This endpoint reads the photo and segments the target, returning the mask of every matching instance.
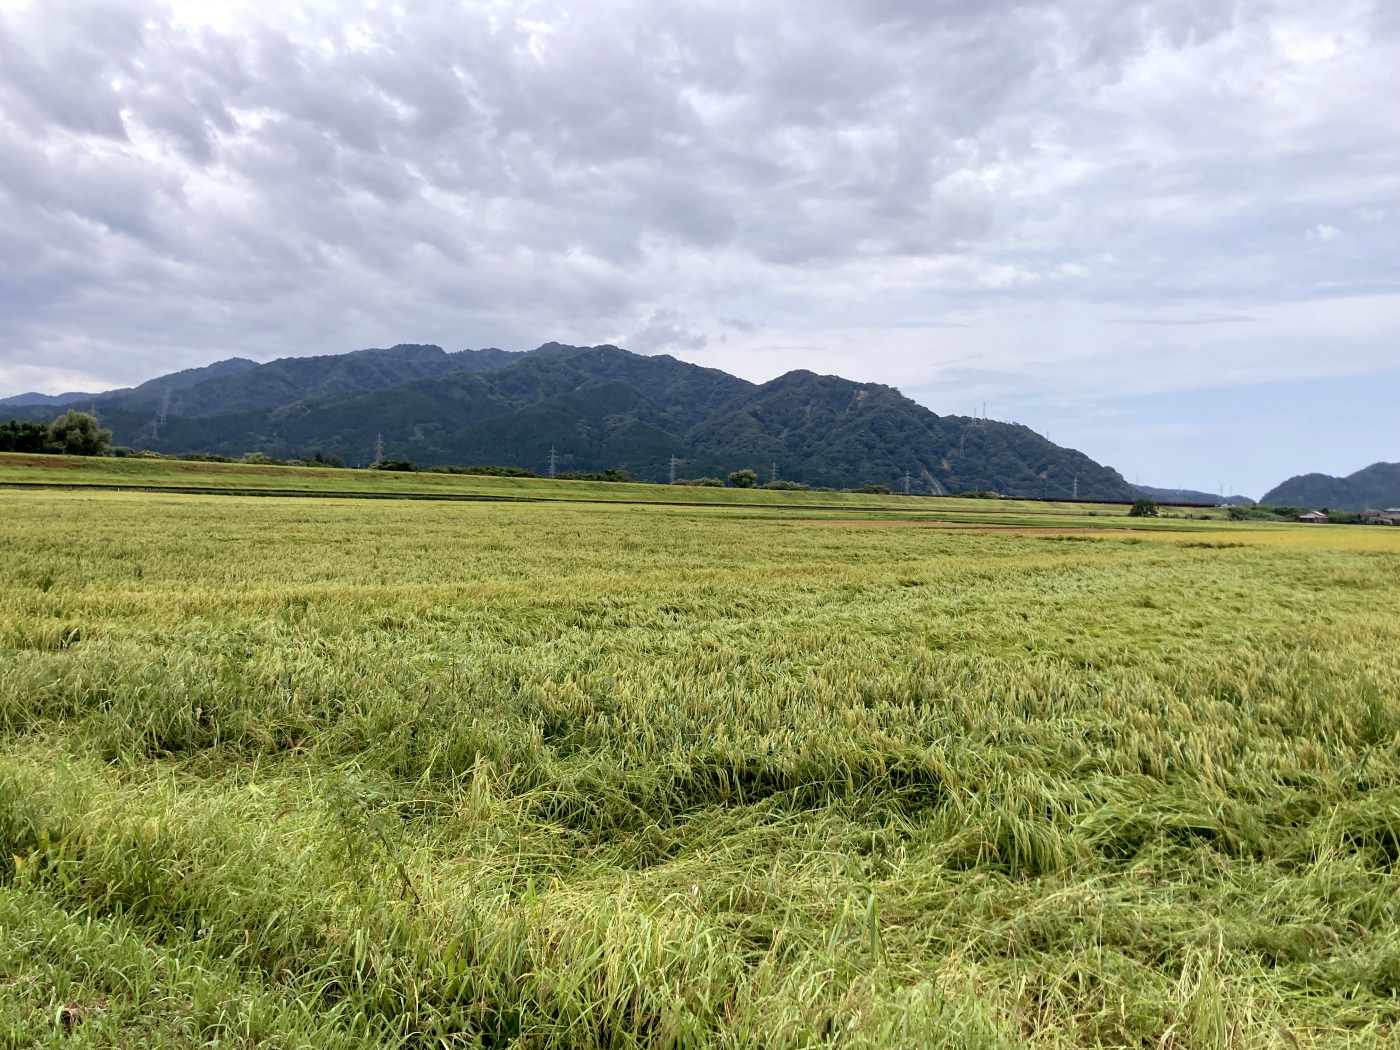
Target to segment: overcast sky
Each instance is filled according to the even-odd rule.
[[[933,410],[1021,421],[1148,484],[1230,488],[1253,495],[1302,470],[1344,473],[1400,454],[1400,13],[1395,0],[1169,0],[1165,2],[945,0],[519,3],[0,3],[0,393],[102,389],[238,354],[260,360],[412,342],[525,350],[549,339],[667,353],[762,381],[798,366],[897,386]]]

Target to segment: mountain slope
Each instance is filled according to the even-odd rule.
[[[401,344],[388,349],[368,349],[341,355],[280,359],[231,374],[214,376],[171,392],[168,414],[186,417],[251,410],[269,410],[301,400],[351,395],[400,385],[410,380],[456,372],[484,371],[503,367],[525,355],[494,349],[448,353],[433,345]],[[133,390],[117,392],[99,399],[98,408],[107,411],[154,411],[164,396],[164,388],[147,384]]]
[[[1266,493],[1260,502],[1265,504],[1316,508],[1325,506],[1337,510],[1356,511],[1400,506],[1400,463],[1378,462],[1343,478],[1317,473],[1295,476]]]
[[[0,405],[11,406],[33,406],[48,405],[59,406],[85,400],[93,402],[143,392],[185,389],[207,380],[240,373],[259,367],[257,362],[241,358],[231,358],[205,366],[183,370],[151,379],[134,388],[124,388],[96,393],[70,392],[52,396],[31,392],[0,399]]]
[[[846,487],[875,482],[901,487],[907,471],[912,492],[986,490],[1033,496],[1070,496],[1077,490],[1082,498],[1131,499],[1134,492],[1118,474],[1078,452],[1056,446],[1028,428],[1014,424],[937,415],[890,387],[798,370],[781,376],[733,403],[689,434],[703,462],[742,459],[766,476],[775,462],[780,476],[815,485]]]

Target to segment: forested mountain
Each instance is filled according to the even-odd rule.
[[[1067,497],[1076,491],[1081,498],[1131,499],[1138,493],[1116,472],[1016,424],[935,414],[889,387],[796,370],[761,385],[664,355],[642,356],[612,346],[580,347],[547,344],[524,354],[489,349],[448,354],[438,347],[408,345],[330,357],[284,359],[171,391],[164,424],[154,425],[165,393],[150,385],[97,398],[97,412],[116,443],[168,452],[200,451],[235,456],[253,450],[284,458],[317,453],[341,455],[349,464],[368,464],[381,435],[386,458],[414,460],[421,465],[483,463],[513,464],[543,472],[552,448],[560,471],[622,469],[645,481],[665,481],[674,456],[681,477],[722,476],[742,468],[816,486],[847,487],[876,483],[922,493],[991,490],[1011,495]]]
[[[460,372],[482,371],[504,367],[526,354],[493,349],[448,353],[433,345],[401,344],[388,349],[368,349],[340,355],[280,359],[261,365],[246,361],[250,367],[215,376],[187,385],[165,382],[184,373],[155,380],[129,391],[114,391],[98,397],[98,408],[107,411],[151,411],[162,403],[166,388],[172,390],[167,409],[169,415],[188,417],[252,410],[271,410],[294,401],[345,396],[396,386],[410,380]]]
[[[1143,485],[1137,485],[1138,489],[1154,501],[1161,503],[1185,503],[1246,505],[1256,502],[1248,497],[1238,495],[1224,496],[1199,490],[1176,488],[1161,488]]]
[[[1266,493],[1260,503],[1273,505],[1316,508],[1325,507],[1337,510],[1354,511],[1400,507],[1400,463],[1378,462],[1343,478],[1317,473],[1295,476]]]

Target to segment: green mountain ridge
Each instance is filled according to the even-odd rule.
[[[117,443],[164,452],[203,452],[237,456],[252,450],[283,458],[333,452],[351,464],[368,465],[381,436],[386,459],[411,459],[423,466],[491,462],[544,471],[553,449],[559,471],[625,470],[642,481],[666,481],[674,458],[679,477],[723,476],[741,468],[818,487],[848,488],[877,483],[923,495],[985,489],[1018,496],[1127,500],[1139,495],[1118,473],[1021,425],[936,414],[891,387],[798,370],[761,384],[663,355],[638,355],[611,345],[572,347],[551,342],[525,354],[490,349],[449,354],[437,346],[408,345],[325,358],[285,359],[171,392],[165,422],[152,430],[161,393],[98,398],[95,407]],[[33,419],[57,414],[46,406],[21,410]]]
[[[1271,505],[1321,508],[1348,511],[1400,507],[1400,463],[1377,462],[1345,477],[1337,477],[1319,473],[1311,473],[1290,478],[1266,493],[1260,502]]]

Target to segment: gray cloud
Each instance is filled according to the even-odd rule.
[[[1107,361],[1105,389],[1172,366],[1173,346],[1134,342],[1131,327],[1188,331],[1324,299],[1344,315],[1359,297],[1393,297],[1400,226],[1397,16],[1381,0],[1029,0],[900,0],[666,4],[650,0],[382,6],[353,0],[322,5],[204,9],[136,0],[0,5],[0,389],[65,388],[86,377],[118,384],[235,353],[264,358],[413,340],[520,347],[555,338],[691,353],[764,378],[774,359],[758,347],[859,347],[862,378],[937,382],[970,345],[940,350],[943,322],[888,319],[959,316],[983,339],[985,377],[1018,375],[1049,346],[1072,346]],[[1121,325],[1049,322],[1040,306],[1077,304]],[[1019,316],[1017,332],[993,336],[989,320]],[[878,341],[899,329],[934,342]],[[1279,356],[1256,350],[1262,368],[1279,368]],[[1364,339],[1394,339],[1390,320]]]

